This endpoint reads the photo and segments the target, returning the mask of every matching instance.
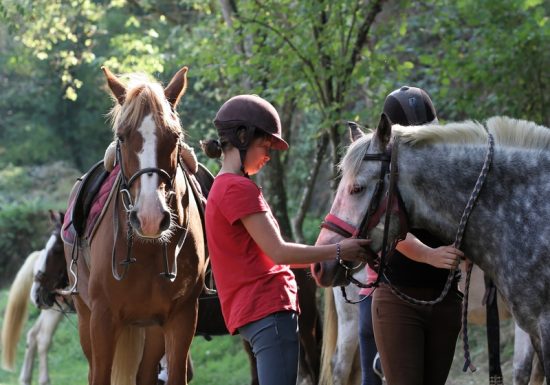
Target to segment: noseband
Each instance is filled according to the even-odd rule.
[[[396,184],[398,175],[397,166],[398,142],[395,137],[384,152],[364,155],[363,161],[377,161],[381,162],[379,175],[370,204],[358,228],[356,228],[333,214],[329,213],[320,226],[347,238],[366,238],[369,232],[378,225],[383,215],[385,214],[382,246],[378,271],[378,277],[375,282],[367,284],[362,283],[353,277],[353,272],[358,269],[361,265],[350,267],[342,259],[338,258],[338,264],[345,269],[346,279],[361,288],[371,288],[377,286],[383,274],[387,257],[393,250],[398,241],[403,239],[408,231],[407,216]],[[400,234],[389,248],[388,243],[391,212],[398,214],[400,225]],[[389,187],[385,189],[386,177],[389,172]],[[348,301],[343,290],[344,298]],[[388,192],[383,196],[384,190]]]
[[[132,184],[142,175],[147,173],[150,177],[154,172],[162,179],[163,179],[170,194],[170,197],[173,193],[173,182],[176,175],[171,176],[163,169],[155,167],[149,167],[141,169],[136,172],[127,180],[122,159],[120,140],[117,140],[116,145],[116,162],[120,165],[121,183],[120,192],[122,193],[123,203],[127,212],[131,211],[134,207],[134,203],[130,191]],[[178,147],[178,160],[179,158],[179,145]]]

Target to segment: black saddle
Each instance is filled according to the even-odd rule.
[[[103,159],[92,166],[90,170],[79,179],[80,183],[77,195],[76,195],[71,216],[72,223],[78,237],[82,238],[84,235],[86,225],[86,221],[94,199],[109,173],[103,166]]]

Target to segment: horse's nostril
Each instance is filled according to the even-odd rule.
[[[163,215],[163,218],[160,224],[160,230],[162,231],[166,230],[170,227],[171,219],[170,213],[167,211],[165,211]]]
[[[137,228],[141,228],[140,223],[137,215],[137,211],[131,211],[129,217],[132,227]]]
[[[322,264],[320,263],[314,263],[313,266],[313,274],[317,276],[318,275],[321,273],[322,269]]]

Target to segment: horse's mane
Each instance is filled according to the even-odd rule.
[[[400,138],[400,142],[413,146],[418,146],[426,144],[444,143],[449,144],[485,144],[487,140],[487,132],[481,123],[469,120],[462,122],[454,122],[442,125],[404,126],[396,125],[392,126],[392,133]],[[550,129],[529,121],[514,119],[503,116],[490,117],[486,122],[486,127],[493,136],[497,146],[506,147],[513,147],[538,150],[550,150]],[[348,182],[355,181],[373,134],[368,134],[358,139],[349,146],[348,150],[339,165],[343,180]]]
[[[145,74],[127,74],[128,84],[124,104],[120,105],[117,101],[111,110],[108,115],[111,119],[113,132],[116,134],[128,133],[128,131],[137,128],[145,116],[151,113],[157,126],[167,128],[175,133],[182,133],[182,128],[178,116],[172,109],[164,94],[164,90],[160,83],[150,79]]]
[[[440,143],[459,144],[478,144],[487,142],[487,132],[481,123],[469,120],[462,122],[453,122],[445,125],[403,126],[396,125],[391,128],[393,132],[400,137],[400,141],[412,145]],[[493,135],[496,146],[545,150],[550,149],[550,132],[548,128],[529,121],[514,119],[503,116],[497,116],[488,119],[485,124],[488,130]]]

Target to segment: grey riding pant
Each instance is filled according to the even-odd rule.
[[[283,312],[277,312],[239,328],[240,335],[250,344],[257,363],[258,376],[260,385],[296,385],[298,368],[299,354],[298,315],[292,311],[285,311]]]

